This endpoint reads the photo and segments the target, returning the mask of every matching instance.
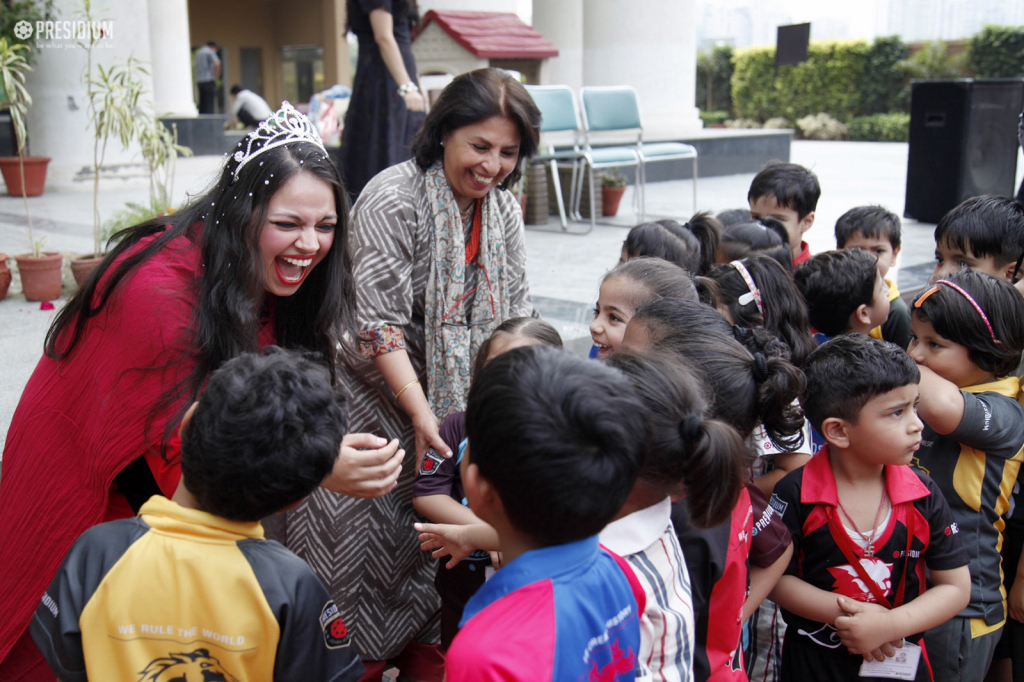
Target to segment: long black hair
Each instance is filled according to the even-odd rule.
[[[60,362],[70,358],[91,319],[104,311],[109,300],[134,272],[175,239],[183,236],[201,251],[202,274],[194,284],[195,306],[191,324],[193,369],[182,382],[166,389],[153,414],[181,405],[165,427],[161,447],[162,454],[189,404],[197,397],[206,378],[225,361],[243,353],[257,350],[259,321],[273,305],[277,345],[316,352],[337,383],[339,360],[354,357],[351,271],[347,248],[348,201],[336,168],[320,147],[308,142],[295,142],[267,150],[240,168],[237,180],[234,175],[238,162],[231,155],[216,185],[177,213],[130,227],[52,323],[45,341],[45,355]],[[271,197],[300,171],[313,174],[331,186],[338,218],[332,248],[292,297],[275,297],[267,294],[259,243]],[[156,237],[143,248],[135,248],[142,239]],[[235,149],[244,152],[247,137]],[[169,364],[186,358],[167,358]]]

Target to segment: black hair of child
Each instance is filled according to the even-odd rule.
[[[792,268],[792,253],[785,227],[776,219],[767,216],[756,220],[737,223],[724,228],[720,239],[719,261],[728,262],[741,259],[754,254],[763,254],[777,261],[789,272]]]
[[[709,211],[695,213],[684,225],[672,219],[661,219],[656,222],[683,238],[685,234],[696,238],[700,247],[698,268],[689,272],[695,275],[705,275],[714,264],[722,229],[721,223]]]
[[[800,221],[816,210],[816,204],[820,197],[821,190],[817,176],[810,170],[797,164],[774,161],[770,161],[753,179],[748,194],[748,200],[753,201],[765,196],[772,196],[780,207],[790,208],[796,212]]]
[[[972,253],[976,258],[994,257],[997,267],[1014,261],[1019,264],[1024,251],[1024,205],[1012,198],[993,195],[983,195],[968,199],[952,209],[943,216],[936,227],[934,235],[936,245],[945,243],[965,253]]]
[[[901,247],[901,222],[898,216],[882,206],[873,205],[852,208],[841,216],[837,221],[835,227],[835,234],[837,249],[844,249],[847,241],[859,234],[869,239],[886,239],[891,245],[893,250]]]
[[[563,347],[563,341],[557,330],[549,323],[539,318],[525,316],[510,318],[501,323],[480,345],[473,363],[473,377],[479,376],[487,362],[487,358],[493,341],[502,334],[527,337],[536,341],[540,345]]]
[[[752,218],[749,208],[737,208],[724,210],[718,213],[716,217],[724,228],[734,224],[751,222]]]
[[[751,299],[745,305],[740,303],[739,299],[750,292],[748,285],[736,267],[731,264],[717,265],[709,275],[717,284],[718,294],[711,307],[725,307],[736,325],[747,328],[762,326],[774,334],[789,347],[791,360],[796,367],[801,367],[807,356],[817,345],[809,330],[810,326],[806,302],[787,271],[774,259],[764,255],[752,255],[740,260],[760,292],[764,314],[761,314],[755,301]]]
[[[635,310],[654,300],[665,298],[698,301],[698,294],[694,281],[688,272],[660,258],[642,257],[631,259],[616,266],[606,274],[602,281],[619,278],[633,283],[633,300],[629,302]]]
[[[803,373],[788,360],[789,349],[765,329],[750,330],[731,326],[714,308],[695,302],[661,299],[639,309],[629,323],[641,325],[647,332],[652,350],[669,352],[700,373],[711,392],[714,415],[732,425],[743,438],[748,438],[759,422],[763,425],[769,437],[781,450],[792,451],[802,443],[803,414],[794,404],[803,389]]]
[[[859,249],[829,251],[817,254],[798,267],[794,275],[794,281],[807,303],[809,319],[815,329],[830,337],[845,333],[850,330],[850,318],[861,304],[870,306],[873,301],[879,275],[876,257]]]
[[[619,513],[635,481],[643,461],[647,429],[644,407],[627,378],[617,370],[559,349],[539,345],[513,349],[491,361],[470,388],[466,419],[470,463],[477,465],[481,477],[494,487],[512,527],[544,546],[563,544],[594,536]]]
[[[629,379],[646,407],[649,430],[645,459],[639,477],[647,486],[667,496],[682,483],[686,492],[685,499],[693,525],[702,528],[718,526],[729,518],[745,480],[746,452],[743,441],[732,426],[710,416],[710,408],[702,381],[677,358],[663,353],[641,353],[618,350],[605,363],[622,371]]]
[[[692,234],[681,229],[677,232],[658,222],[649,222],[637,225],[629,230],[623,244],[623,249],[630,259],[641,257],[659,258],[669,262],[695,275],[700,268],[701,252],[699,240]]]
[[[824,421],[829,418],[839,418],[856,425],[863,406],[873,398],[904,386],[920,383],[920,372],[914,361],[898,345],[861,334],[838,335],[813,351],[804,366],[806,385],[801,400],[805,415],[815,429],[820,433]]]
[[[912,316],[931,323],[935,331],[944,338],[967,348],[971,361],[984,371],[1003,377],[1014,373],[1020,363],[1024,342],[1024,298],[1007,280],[974,271],[966,271],[943,278],[966,290],[985,313],[991,325],[996,341],[978,312],[966,297],[947,285],[937,283],[938,290],[923,300],[920,307],[916,307],[917,299],[911,308]],[[919,299],[933,287],[927,287],[918,297]]]
[[[246,353],[226,362],[211,375],[191,419],[182,434],[181,463],[183,481],[204,511],[234,521],[255,522],[300,501],[315,489],[333,469],[348,425],[343,396],[332,384],[327,369],[296,352],[269,346],[260,353]]]

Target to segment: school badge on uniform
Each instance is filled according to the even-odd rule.
[[[437,471],[444,459],[435,449],[431,447],[427,451],[421,464],[419,470],[419,475],[432,475]]]

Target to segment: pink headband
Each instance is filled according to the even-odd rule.
[[[764,311],[759,290],[749,272],[741,261],[735,260],[730,263],[740,274],[749,289],[749,293],[741,295],[737,300],[741,305],[747,305],[753,300],[756,304],[757,309],[763,317]]]
[[[932,288],[920,295],[914,303],[914,308],[920,308],[924,301],[939,290],[938,284],[945,284],[959,293],[971,304],[981,317],[987,328],[993,341],[999,343],[995,336],[993,328],[984,311],[971,295],[961,287],[954,283],[947,280],[937,280]]]

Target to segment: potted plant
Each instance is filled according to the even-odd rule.
[[[33,102],[25,87],[26,73],[32,69],[27,60],[28,46],[9,42],[4,36],[0,41],[0,106],[9,108],[14,129],[17,157],[0,157],[0,168],[10,196],[22,195],[26,200],[27,212],[27,196],[36,196],[42,194],[45,184],[46,170],[50,157],[32,157],[26,155],[26,120],[28,108]]]
[[[12,276],[11,271],[7,263],[9,256],[4,253],[0,253],[0,301],[5,298],[12,280]]]
[[[621,200],[625,190],[626,182],[626,178],[617,167],[602,173],[602,212],[603,216],[614,216],[617,214]]]
[[[0,36],[0,83],[4,91],[4,99],[11,113],[19,156],[14,164],[19,168],[14,175],[21,183],[16,187],[23,198],[28,226],[28,238],[31,249],[30,253],[17,255],[16,259],[21,277],[23,291],[27,300],[34,301],[51,300],[59,297],[61,288],[61,277],[62,255],[58,253],[42,253],[45,238],[35,238],[27,197],[30,193],[25,183],[25,122],[28,109],[32,101],[25,87],[25,75],[31,69],[23,53],[27,51],[26,45],[8,43],[6,38]],[[4,177],[12,194],[12,181],[5,170]]]

